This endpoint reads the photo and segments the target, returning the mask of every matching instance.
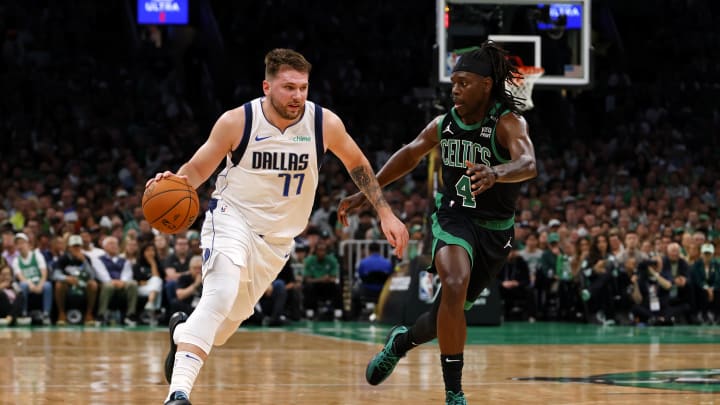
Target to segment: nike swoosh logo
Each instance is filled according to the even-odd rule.
[[[260,141],[270,138],[271,136],[260,137],[258,134],[255,139],[256,141]]]
[[[456,359],[449,359],[447,358],[445,359],[446,363],[459,362],[462,360]]]
[[[185,357],[189,359],[191,359],[195,361],[198,361],[199,363],[199,359],[196,358],[190,355],[186,354]]]

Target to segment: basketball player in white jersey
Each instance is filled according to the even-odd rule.
[[[216,123],[207,140],[177,172],[196,188],[208,179],[222,160],[226,160],[226,168],[219,174],[202,230],[203,268],[203,293],[197,308],[189,317],[182,313],[175,313],[170,320],[171,347],[165,365],[165,374],[171,386],[165,404],[190,404],[189,396],[197,375],[212,347],[222,345],[253,312],[254,306],[283,267],[293,248],[293,238],[302,232],[308,221],[314,201],[322,155],[329,149],[341,160],[355,183],[377,210],[385,236],[401,258],[409,237],[405,225],[393,214],[381,191],[368,160],[346,131],[343,122],[332,112],[307,100],[311,64],[300,54],[290,49],[276,49],[266,54],[263,87],[264,96],[223,114]],[[156,175],[147,184],[173,174],[165,171]]]

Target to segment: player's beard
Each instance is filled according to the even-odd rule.
[[[283,119],[288,120],[293,120],[297,119],[304,109],[303,105],[300,106],[297,111],[293,112],[289,111],[286,106],[284,106],[276,102],[272,97],[268,97],[273,108]]]

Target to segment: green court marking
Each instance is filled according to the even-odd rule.
[[[601,326],[597,325],[547,322],[530,323],[524,322],[507,322],[500,326],[468,326],[467,343],[480,345],[585,344],[720,344],[720,326],[693,326],[681,325],[664,327]],[[358,322],[318,322],[302,321],[283,328],[272,328],[249,326],[241,326],[240,332],[276,332],[287,331],[376,344],[383,343],[386,336],[392,325],[373,324]],[[20,330],[27,329],[37,331],[70,330],[81,330],[101,332],[106,331],[118,332],[125,331],[136,332],[167,331],[167,327],[157,327],[139,326],[134,328],[118,327],[99,327],[67,326],[63,327],[11,327],[4,330]]]
[[[600,384],[642,388],[697,392],[698,393],[720,393],[720,369],[678,369],[676,370],[648,370],[625,373],[617,373],[594,375],[586,377],[528,377],[512,378],[517,381],[540,381],[562,383],[573,383]]]
[[[585,324],[542,322],[536,323],[510,322],[499,326],[479,327],[468,327],[467,344],[499,345],[530,344],[700,344],[711,344],[720,342],[720,326],[688,326],[682,325],[667,327],[602,326]],[[374,324],[346,322],[324,322],[304,323],[300,322],[286,330],[357,341],[382,343],[391,326]]]

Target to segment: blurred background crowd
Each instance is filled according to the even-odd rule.
[[[198,220],[188,232],[172,236],[157,234],[144,219],[140,203],[145,181],[159,170],[176,170],[205,139],[219,113],[260,95],[264,53],[275,47],[297,48],[314,64],[309,98],[338,113],[376,170],[434,116],[447,111],[448,98],[433,87],[434,2],[351,2],[270,0],[258,2],[191,1],[194,25],[185,27],[136,26],[132,16],[133,2],[98,2],[82,0],[69,4],[39,0],[10,1],[0,4],[0,221],[2,237],[0,324],[53,323],[119,324],[162,323],[176,307],[191,310],[201,291]],[[593,85],[591,89],[564,91],[536,89],[534,109],[526,114],[536,150],[539,176],[524,186],[516,211],[516,249],[498,280],[506,318],[634,324],[714,323],[720,307],[714,296],[720,288],[720,166],[717,64],[720,32],[712,20],[720,5],[710,0],[663,0],[650,10],[637,2],[593,1]],[[258,306],[253,322],[280,326],[292,320],[321,317],[357,319],[365,298],[377,299],[377,280],[362,277],[367,268],[348,268],[339,244],[344,240],[381,238],[373,211],[358,212],[347,229],[337,223],[335,211],[338,200],[356,189],[336,159],[327,156],[309,227],[297,239],[296,253]],[[428,235],[427,216],[431,200],[427,168],[423,165],[386,191],[387,198],[421,248]],[[365,254],[389,275],[394,264],[374,246]],[[213,182],[208,182],[198,190],[203,206],[207,203]]]

